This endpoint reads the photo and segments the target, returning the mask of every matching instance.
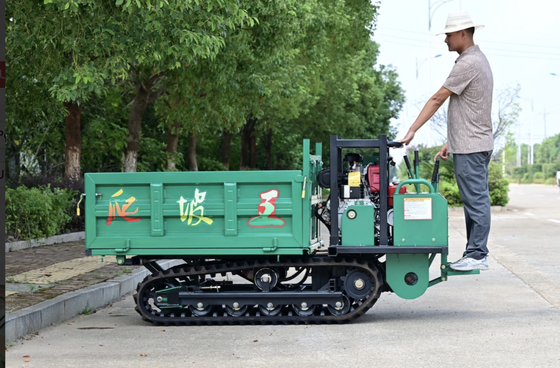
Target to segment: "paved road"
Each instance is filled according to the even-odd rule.
[[[326,326],[239,326],[163,327],[143,323],[136,313],[131,295],[92,315],[77,317],[59,325],[45,329],[29,340],[21,340],[7,351],[7,367],[241,367],[404,367],[478,366],[511,367],[560,367],[560,306],[558,302],[560,211],[560,194],[557,187],[533,186],[511,186],[509,211],[494,212],[490,248],[490,270],[475,276],[455,277],[428,290],[426,294],[415,300],[403,300],[392,294],[383,294],[377,305],[354,324]],[[450,211],[450,259],[458,258],[462,252],[464,233],[462,211]]]
[[[560,309],[560,191],[558,187],[539,185],[510,185],[510,202],[507,207],[509,211],[493,216],[493,220],[490,241],[492,247],[491,251],[493,258],[530,286],[555,307]]]

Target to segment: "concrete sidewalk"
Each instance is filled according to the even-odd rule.
[[[85,257],[84,232],[80,232],[37,240],[6,243],[7,260],[6,265],[6,303],[11,299],[21,306],[33,303],[35,299],[41,301],[33,305],[11,312],[7,307],[6,322],[6,342],[12,341],[83,313],[90,313],[94,310],[103,307],[135,290],[137,284],[147,276],[148,272],[144,267],[126,267],[116,266],[115,256],[105,256],[102,263],[99,256]],[[80,277],[85,278],[88,273],[94,273],[99,281],[108,280],[79,289],[80,285],[73,280]],[[173,260],[159,262],[164,269],[182,263],[182,261]],[[44,295],[44,290],[52,291],[57,286],[64,290]],[[95,281],[96,277],[90,277],[90,283]]]
[[[80,314],[90,313],[94,310],[108,305],[114,301],[134,291],[138,283],[142,281],[148,274],[148,269],[139,269],[130,274],[117,277],[108,281],[75,291],[69,292],[26,308],[11,313],[7,313],[5,329],[6,333],[6,341],[10,342],[26,335],[34,333],[46,327],[56,324]],[[178,260],[157,262],[165,269],[183,263]],[[82,268],[81,271],[86,272],[90,268]]]

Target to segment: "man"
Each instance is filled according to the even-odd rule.
[[[488,168],[493,148],[493,134],[491,116],[493,85],[493,78],[490,66],[485,56],[473,40],[474,30],[484,26],[475,26],[466,11],[449,13],[445,30],[441,34],[446,33],[445,41],[450,51],[456,51],[459,55],[447,79],[437,93],[430,98],[401,142],[408,144],[412,141],[417,130],[425,124],[449,97],[447,127],[448,141],[435,156],[434,161],[441,157],[446,162],[453,153],[455,173],[459,190],[463,202],[466,223],[467,241],[466,249],[461,259],[451,264],[451,268],[458,271],[485,270],[489,268],[487,261],[488,250],[487,245],[491,219],[488,183]]]

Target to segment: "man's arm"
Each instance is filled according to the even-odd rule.
[[[415,134],[435,113],[443,104],[447,99],[453,92],[442,86],[427,102],[416,119],[403,139],[397,140],[405,144],[409,144],[413,139]]]

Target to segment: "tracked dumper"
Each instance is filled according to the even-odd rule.
[[[421,296],[428,288],[456,274],[471,274],[479,271],[457,273],[449,269],[447,259],[447,202],[437,191],[437,171],[431,182],[418,178],[418,154],[415,159],[416,173],[409,164],[410,178],[397,185],[389,182],[390,147],[402,145],[383,136],[375,140],[347,140],[332,136],[330,140],[330,168],[322,169],[321,144],[317,144],[312,156],[308,139],[303,143],[303,166],[301,170],[285,171],[110,173],[90,173],[85,175],[86,251],[90,255],[115,255],[119,265],[143,265],[151,272],[138,286],[134,297],[136,309],[145,321],[166,325],[304,323],[344,323],[358,318],[376,303],[382,292],[393,292],[403,298],[412,299]],[[430,281],[428,269],[438,255],[440,276]],[[174,259],[180,264],[163,270],[157,260]],[[322,189],[329,189],[330,195],[324,199]]]

